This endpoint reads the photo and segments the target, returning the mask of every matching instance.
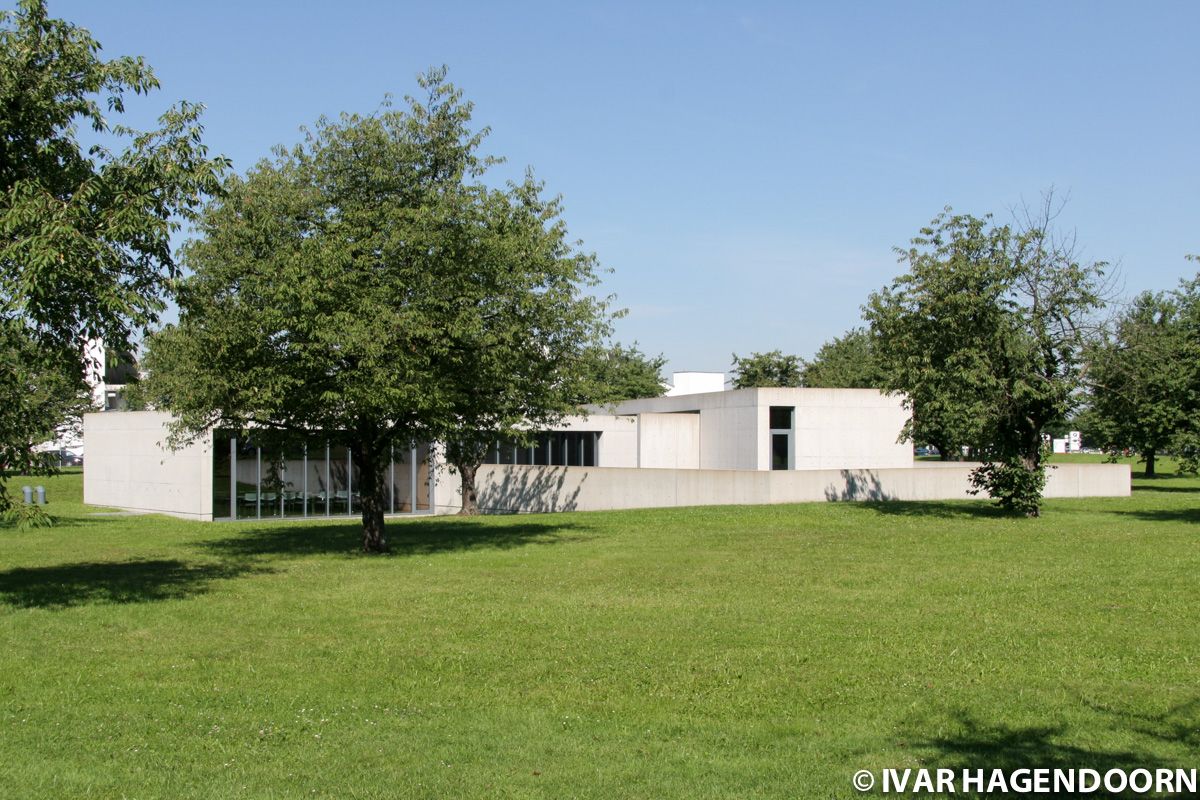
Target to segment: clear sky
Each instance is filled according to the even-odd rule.
[[[50,13],[91,29],[107,56],[144,55],[164,86],[134,110],[142,115],[181,98],[206,104],[207,142],[242,171],[322,114],[374,111],[385,94],[414,93],[416,73],[442,63],[475,106],[477,123],[493,128],[486,150],[506,157],[513,176],[530,164],[551,192],[564,195],[566,223],[612,272],[604,284],[630,312],[618,325],[618,339],[669,359],[669,369],[727,371],[731,354],[778,349],[808,358],[822,342],[857,324],[864,299],[901,271],[892,254],[948,203],[958,211],[1003,217],[1051,186],[1071,200],[1061,218],[1091,258],[1119,262],[1124,292],[1169,288],[1196,271],[1182,256],[1200,252],[1200,47],[1200,3],[1002,2],[657,3],[327,2],[49,0]]]

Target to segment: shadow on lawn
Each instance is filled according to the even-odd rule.
[[[1134,493],[1200,493],[1200,486],[1179,486],[1157,485],[1133,484],[1131,488]]]
[[[1061,740],[1069,736],[1064,726],[1026,727],[990,726],[981,724],[963,711],[954,716],[958,733],[925,739],[916,736],[908,742],[909,746],[931,753],[921,759],[927,769],[950,768],[959,776],[963,770],[982,770],[985,778],[995,769],[1011,775],[1014,770],[1040,768],[1068,770],[1086,768],[1096,770],[1102,777],[1108,770],[1121,769],[1127,775],[1134,770],[1174,769],[1193,766],[1173,762],[1144,751],[1130,750],[1109,750],[1065,743]],[[1087,796],[1103,798],[1142,796],[1127,792],[1115,794],[1104,790],[1103,784],[1098,791]],[[961,793],[965,797],[1014,796],[989,794],[985,791]],[[1158,798],[1183,798],[1185,794],[1154,794]],[[1187,743],[1169,737],[1172,742]]]
[[[212,581],[233,578],[249,572],[262,570],[250,564],[223,563],[193,564],[173,559],[115,562],[84,562],[43,567],[11,569],[0,573],[0,601],[11,606],[31,608],[61,608],[94,603],[133,603],[182,598],[205,592]]]
[[[427,520],[408,520],[387,525],[385,534],[392,556],[426,555],[444,552],[484,549],[504,549],[537,544],[550,544],[582,540],[578,532],[588,530],[587,526],[563,521],[548,522],[528,521],[498,524],[488,521],[439,518]],[[361,553],[362,529],[358,523],[311,525],[274,525],[240,531],[233,536],[199,545],[217,554],[238,559],[280,556],[331,554],[353,555]]]
[[[960,501],[900,501],[868,502],[863,505],[885,515],[898,516],[925,517],[948,519],[995,519],[1012,518],[1012,515],[994,505],[980,501],[962,500]]]
[[[1191,508],[1161,509],[1129,510],[1114,510],[1112,513],[1149,522],[1179,522],[1200,523],[1200,508],[1193,507]]]

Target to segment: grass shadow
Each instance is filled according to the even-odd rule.
[[[88,604],[148,602],[184,598],[205,592],[213,581],[233,578],[252,571],[262,571],[250,565],[228,563],[194,564],[174,559],[114,562],[85,562],[43,567],[11,569],[0,573],[0,602],[14,607],[59,609]]]
[[[1115,510],[1111,513],[1135,518],[1142,521],[1159,523],[1164,522],[1171,522],[1200,523],[1200,508],[1182,508],[1178,509],[1121,510]]]
[[[958,501],[897,501],[865,502],[863,506],[874,510],[881,514],[892,516],[925,517],[941,519],[995,519],[1012,518],[1013,515],[986,501],[960,500]]]
[[[429,555],[438,553],[482,549],[507,549],[535,544],[544,545],[580,540],[580,532],[589,529],[585,525],[567,521],[529,521],[497,523],[485,520],[468,520],[441,517],[433,519],[411,520],[389,524],[385,533],[391,556]],[[217,555],[235,559],[329,554],[350,556],[361,553],[362,527],[356,523],[312,525],[274,525],[244,530],[226,538],[202,543],[201,547]]]
[[[982,770],[986,777],[995,769],[1011,775],[1015,770],[1037,768],[1067,770],[1094,769],[1102,776],[1109,770],[1119,769],[1128,774],[1134,770],[1174,769],[1189,766],[1172,762],[1144,751],[1129,749],[1105,749],[1078,745],[1062,741],[1069,736],[1065,726],[1045,726],[1011,727],[1003,724],[984,725],[961,710],[953,716],[956,732],[932,738],[912,737],[908,744],[929,754],[923,760],[929,769],[950,768],[959,776],[965,770]],[[1113,794],[1101,786],[1098,792],[1088,793],[1089,797],[1107,798],[1145,796],[1127,791]],[[1000,795],[979,791],[960,793],[965,797],[979,798],[1016,795]],[[1170,797],[1184,797],[1179,793]]]
[[[1157,485],[1149,485],[1133,483],[1131,488],[1134,493],[1200,493],[1200,486],[1179,486]]]

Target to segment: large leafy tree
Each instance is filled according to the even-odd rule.
[[[882,379],[873,348],[869,332],[864,328],[856,327],[822,345],[811,360],[804,364],[802,372],[803,386],[819,388],[877,388],[882,385]]]
[[[143,365],[150,373],[142,388],[145,398],[176,413],[181,438],[219,426],[253,430],[261,438],[318,432],[349,448],[360,471],[364,550],[384,550],[384,473],[392,446],[437,439],[446,442],[452,461],[470,467],[480,441],[565,412],[557,385],[574,389],[573,364],[602,322],[602,303],[585,295],[581,288],[594,280],[594,259],[568,244],[557,201],[544,199],[532,178],[499,191],[481,180],[492,160],[478,154],[485,132],[471,129],[471,107],[438,69],[420,78],[425,97],[408,99],[407,108],[319,121],[303,142],[227,182],[225,196],[207,207],[199,223],[199,237],[183,250],[193,274],[180,288],[181,323],[152,338]]]
[[[1175,295],[1145,292],[1136,297],[1116,320],[1111,333],[1096,341],[1089,349],[1088,383],[1090,391],[1090,416],[1103,447],[1113,455],[1128,448],[1137,451],[1145,462],[1147,475],[1154,476],[1157,456],[1167,450],[1185,426],[1188,417],[1189,397],[1196,371],[1197,344],[1189,341],[1179,317],[1179,305]]]
[[[1047,426],[1069,414],[1080,380],[1085,321],[1099,305],[1103,263],[1081,263],[1070,242],[1054,236],[1050,199],[1037,216],[1029,215],[1016,227],[945,210],[898,254],[909,270],[870,298],[864,309],[887,390],[903,393],[914,417],[903,433],[910,439],[934,443],[943,452],[966,445],[985,463],[973,473],[974,486],[989,493],[1002,507],[1036,517],[1045,483],[1043,434]]]
[[[803,362],[798,356],[785,354],[778,350],[761,353],[755,352],[743,358],[733,353],[732,360],[733,373],[732,384],[734,389],[784,387],[798,387],[802,384]]]
[[[138,131],[110,119],[123,113],[127,94],[145,94],[159,87],[152,70],[139,58],[100,59],[100,46],[87,31],[49,16],[42,0],[22,0],[14,12],[0,12],[0,338],[2,374],[0,395],[0,505],[6,469],[37,467],[28,447],[80,409],[79,399],[87,369],[84,340],[101,338],[119,349],[127,349],[131,338],[155,321],[179,271],[171,253],[171,235],[218,185],[227,160],[209,157],[201,140],[200,107],[182,103],[165,112],[155,130]],[[97,143],[86,147],[79,138],[81,125]]]

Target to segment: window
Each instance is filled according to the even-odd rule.
[[[793,468],[793,431],[794,407],[769,407],[771,470],[788,470]]]
[[[600,433],[590,431],[540,433],[531,445],[516,445],[510,442],[497,442],[488,452],[483,464],[511,464],[549,466],[582,466],[593,467],[597,465]]]

